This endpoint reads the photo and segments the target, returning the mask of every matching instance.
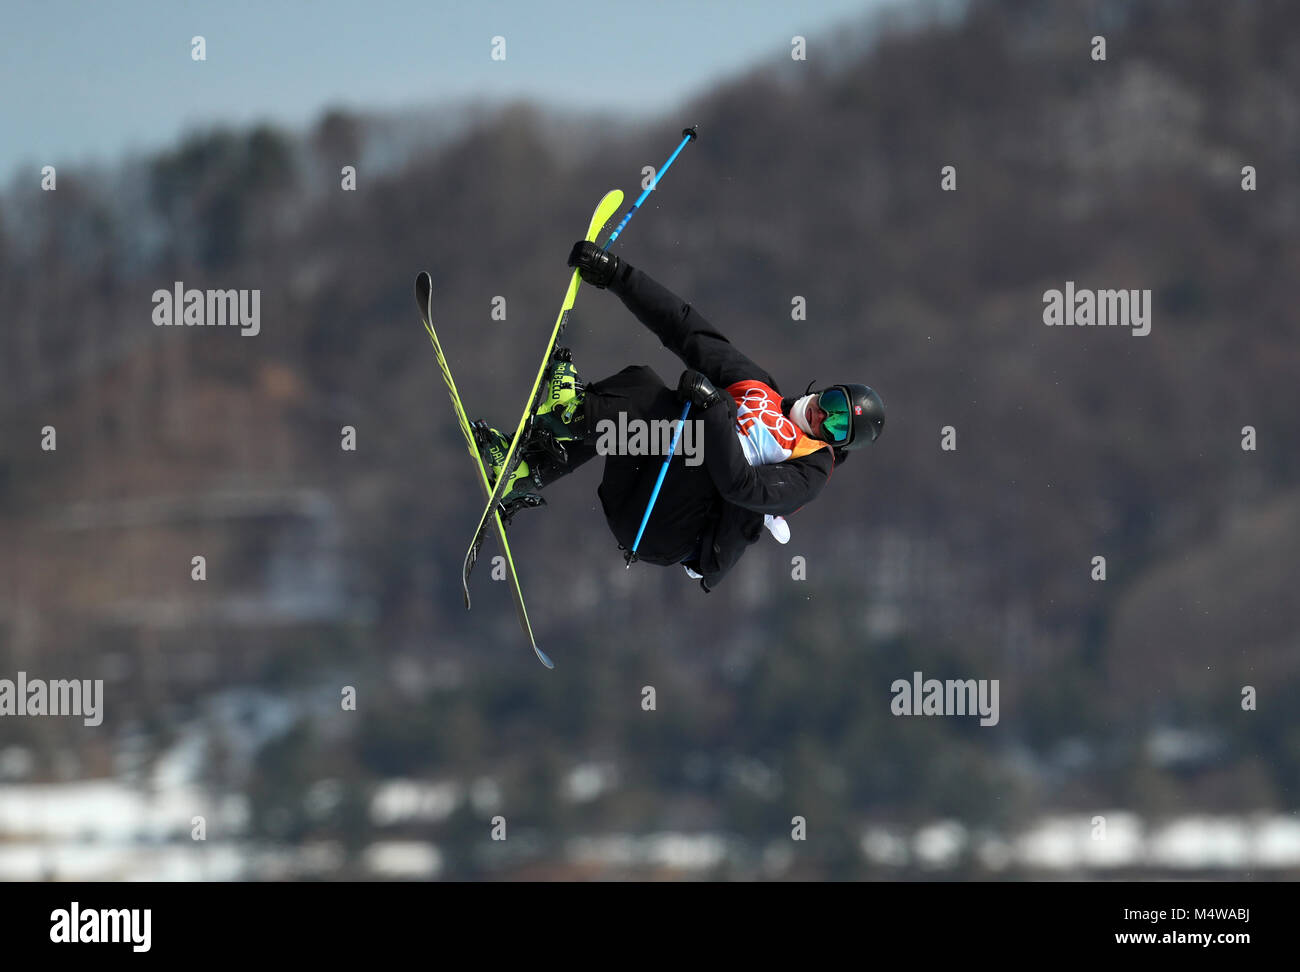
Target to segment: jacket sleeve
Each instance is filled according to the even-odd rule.
[[[817,496],[829,478],[834,464],[830,449],[822,449],[799,459],[751,467],[745,456],[735,429],[734,403],[726,402],[705,410],[700,417],[703,424],[703,460],[712,482],[725,501],[756,512],[777,515],[791,514]]]
[[[721,390],[740,380],[752,379],[776,387],[771,375],[738,350],[693,307],[643,272],[625,262],[608,288],[620,298],[628,309],[689,367],[699,371]]]

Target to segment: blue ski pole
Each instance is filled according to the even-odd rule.
[[[698,137],[697,125],[682,130],[683,139],[655,176],[620,222],[604,245],[603,249],[607,249],[613,244],[637,210],[652,191],[656,188],[658,180],[665,174],[685,146],[693,139]]]
[[[661,468],[632,548],[626,555],[626,567],[630,569],[631,563],[637,559],[636,554],[641,539],[658,496],[670,462],[675,452],[691,406],[691,402],[687,401],[684,406],[679,423],[674,433],[670,447]]]
[[[626,565],[629,569],[636,557],[636,552],[664,480],[672,457],[676,450],[690,407],[689,400],[685,405],[677,428],[648,503],[631,550],[626,555]],[[657,186],[658,180],[666,173],[680,153],[689,142],[698,137],[698,126],[692,126],[682,130],[683,139],[622,219],[605,244],[604,249],[608,249],[615,241],[647,197]]]

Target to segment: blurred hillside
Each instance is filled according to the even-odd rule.
[[[1300,329],[1293,290],[1300,275],[1300,8],[1287,2],[1016,2],[974,3],[963,17],[865,29],[802,64],[782,55],[649,125],[599,124],[528,104],[474,110],[420,151],[389,151],[372,119],[335,111],[304,135],[270,129],[201,131],[167,152],[113,172],[59,170],[56,193],[15,185],[0,207],[0,670],[107,679],[106,722],[97,734],[56,720],[5,722],[0,743],[34,755],[9,776],[29,784],[113,778],[143,785],[178,740],[195,738],[194,782],[247,798],[246,839],[278,845],[336,841],[341,875],[358,875],[378,829],[375,796],[396,779],[451,786],[447,813],[395,814],[390,836],[437,846],[445,876],[643,873],[633,864],[577,865],[565,841],[660,832],[723,833],[751,851],[786,835],[796,813],[816,836],[777,872],[808,878],[881,874],[855,847],[867,824],[954,818],[972,827],[1017,828],[1050,811],[1127,810],[1148,816],[1293,811],[1300,778],[1300,734],[1282,708],[1300,688],[1300,603],[1283,589],[1300,571]],[[507,593],[479,566],[473,612],[463,611],[456,575],[480,504],[438,370],[410,296],[416,272],[432,271],[437,325],[469,410],[501,426],[515,420],[566,281],[565,256],[606,188],[637,194],[643,165],[658,165],[685,124],[702,133],[621,238],[617,252],[687,298],[792,393],[811,380],[870,382],[890,406],[887,434],[837,472],[820,500],[794,517],[788,548],[763,539],[709,598],[678,572],[624,565],[599,513],[595,462],[550,492],[547,510],[521,515],[510,534],[535,628],[559,668],[543,672],[520,639]],[[585,379],[644,362],[670,381],[682,367],[610,295],[584,288],[565,336]],[[889,683],[914,672],[1002,680],[999,727],[891,716]],[[1042,326],[1042,293],[1065,283],[1153,290],[1152,334]],[[261,288],[262,333],[152,326],[153,290]],[[241,734],[212,705],[237,690],[286,706],[275,731]],[[485,837],[497,812],[524,838],[499,851]],[[709,874],[748,874],[745,855],[726,855]],[[358,687],[357,713],[330,704],[344,684]],[[340,167],[359,164],[357,192],[338,191]],[[958,192],[939,191],[941,165],[957,166]],[[1088,58],[1092,35],[1107,36],[1107,62]],[[1241,711],[1241,686],[1258,688],[1259,711]],[[938,449],[944,425],[958,428],[958,451]],[[194,555],[207,556],[208,581],[189,580]],[[658,712],[640,710],[643,685],[657,687]],[[338,448],[343,425],[357,428],[357,452]],[[789,320],[794,295],[807,298],[808,321]],[[44,425],[57,427],[57,452],[40,451]],[[807,557],[808,580],[791,580],[792,555]],[[1240,190],[1245,164],[1259,171],[1258,191]],[[1258,451],[1240,449],[1244,425],[1258,429]],[[1089,579],[1096,555],[1107,557],[1108,581]],[[507,321],[490,319],[494,297],[507,299]]]

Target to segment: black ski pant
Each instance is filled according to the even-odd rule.
[[[527,457],[545,487],[598,455],[599,424],[606,419],[618,425],[622,412],[628,421],[679,420],[683,403],[649,366],[630,366],[609,377],[586,386],[579,429],[584,439],[566,442],[567,461],[561,464],[547,454],[532,454]],[[703,463],[692,466],[680,454],[673,457],[637,552],[638,559],[655,564],[698,564],[699,546],[706,527],[718,516],[722,502]],[[598,492],[609,528],[623,550],[631,548],[664,459],[663,455],[632,455],[606,454],[604,472]]]

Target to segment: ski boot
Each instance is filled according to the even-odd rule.
[[[509,487],[499,503],[504,524],[508,523],[519,510],[545,505],[545,500],[535,490],[542,489],[542,484],[527,462],[520,458],[511,476]],[[476,421],[470,425],[488,477],[489,486],[494,488],[503,469],[511,440],[504,433],[492,428],[482,421]]]
[[[567,462],[567,454],[562,442],[580,440],[586,435],[582,430],[582,406],[584,398],[584,385],[580,380],[569,349],[557,346],[552,355],[549,371],[546,377],[541,400],[535,412],[527,445],[530,452],[539,449],[549,454],[559,463]]]

